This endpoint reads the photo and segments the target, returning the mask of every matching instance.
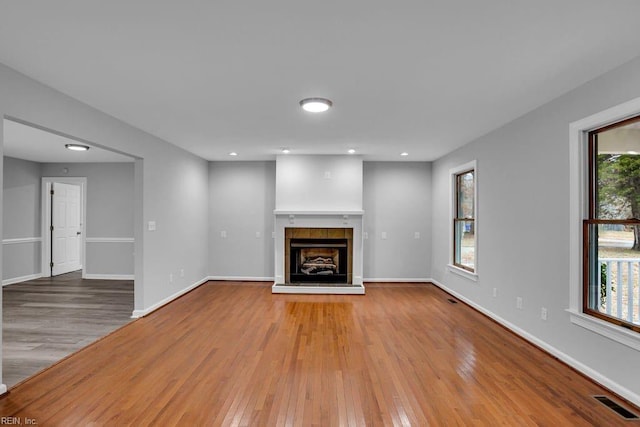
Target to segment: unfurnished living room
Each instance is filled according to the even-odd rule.
[[[186,1],[74,2],[0,1],[0,106],[2,277],[0,424],[55,426],[82,425],[410,426],[471,425],[636,425],[640,419],[640,15],[640,3],[633,0],[489,1],[326,1],[225,2]]]

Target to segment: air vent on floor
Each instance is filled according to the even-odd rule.
[[[592,396],[601,403],[609,408],[618,414],[622,417],[627,420],[635,420],[640,419],[640,417],[632,412],[621,406],[606,396],[598,395]]]
[[[457,301],[453,299],[449,298],[448,301],[452,304],[457,304]]]

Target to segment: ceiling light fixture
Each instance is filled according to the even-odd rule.
[[[89,146],[78,144],[65,144],[65,148],[66,148],[73,151],[87,151],[91,148]]]
[[[236,152],[230,152],[229,155],[232,156],[238,156],[238,153]]]
[[[333,104],[329,99],[321,98],[305,98],[299,102],[300,106],[307,112],[318,113],[327,111]]]
[[[407,152],[403,152],[399,155],[403,156],[407,156],[410,154]]]
[[[349,149],[348,152],[349,154],[353,154],[357,151],[354,149]]]
[[[283,148],[282,151],[282,153],[287,154],[291,153],[289,152],[291,151],[287,148]]]

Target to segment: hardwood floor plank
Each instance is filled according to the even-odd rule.
[[[146,317],[132,323],[19,386],[0,401],[0,415],[36,418],[40,425],[302,425],[306,426],[449,425],[628,425],[622,419],[590,397],[608,392],[463,304],[450,305],[448,295],[430,284],[376,284],[363,296],[325,295],[272,295],[268,285],[210,282]]]

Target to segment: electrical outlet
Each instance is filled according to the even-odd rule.
[[[385,231],[381,232],[381,238],[382,240],[386,240],[387,238],[387,232],[383,232]]]
[[[414,232],[414,239],[420,239],[420,232],[416,232],[418,231]]]
[[[255,234],[255,236],[257,239],[261,238],[261,232],[257,231]]]
[[[170,273],[169,276],[169,283],[173,283],[173,273]]]
[[[545,321],[547,320],[547,315],[548,313],[546,308],[544,307],[542,307],[541,310],[541,319]]]
[[[154,221],[148,221],[148,231],[155,231],[156,229],[156,222]]]
[[[493,294],[492,292],[493,297],[497,297],[498,290],[496,289],[498,288],[493,288]]]
[[[181,269],[180,272],[180,277],[184,277],[185,276],[184,269]]]
[[[272,239],[275,239],[276,235],[275,231],[274,233],[273,231],[271,234]]]
[[[366,240],[369,238],[368,232],[363,232],[363,239]]]
[[[517,309],[523,309],[523,298],[521,297],[517,297],[516,301],[516,305]]]
[[[222,231],[220,232],[221,238],[227,238],[227,233],[226,231]]]

